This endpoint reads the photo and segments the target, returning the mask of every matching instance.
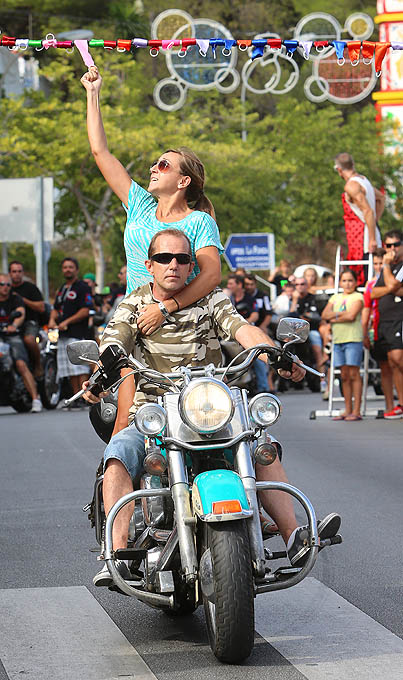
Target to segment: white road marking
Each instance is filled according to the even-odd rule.
[[[258,633],[265,639],[304,675],[309,680],[385,680],[403,680],[403,640],[398,637],[329,588],[314,578],[308,577],[298,585],[286,590],[258,595],[255,601],[255,626]]]
[[[32,680],[114,680],[120,679],[156,680],[156,677],[97,601],[85,587],[51,587],[44,588],[0,590],[0,657],[10,680],[18,680],[25,676]]]

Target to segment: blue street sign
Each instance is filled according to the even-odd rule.
[[[275,253],[274,234],[260,233],[232,234],[227,240],[224,250],[224,256],[231,270],[235,270],[239,267],[243,267],[247,270],[272,270],[275,266]]]

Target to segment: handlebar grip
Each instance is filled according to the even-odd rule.
[[[94,384],[91,388],[90,390],[93,395],[96,396],[100,396],[98,395],[104,391],[104,390],[101,384]]]
[[[291,372],[292,370],[293,360],[292,355],[291,355],[286,351],[281,355],[277,357],[274,366],[275,370],[282,369],[286,371]]]

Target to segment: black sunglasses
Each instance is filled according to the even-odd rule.
[[[0,282],[0,286],[2,286],[11,287],[11,283],[5,282]]]
[[[186,265],[190,264],[192,260],[192,255],[185,253],[177,253],[173,254],[169,253],[157,253],[152,255],[150,259],[160,264],[164,264],[165,265],[170,263],[173,259],[177,259],[176,260],[179,265]]]
[[[385,247],[388,248],[394,247],[398,248],[401,244],[402,242],[401,240],[390,243],[385,243]]]

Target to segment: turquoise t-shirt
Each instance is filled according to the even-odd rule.
[[[187,282],[194,278],[200,272],[195,254],[199,249],[209,246],[216,246],[220,254],[223,252],[217,225],[213,218],[207,213],[196,210],[181,220],[169,223],[160,221],[156,217],[157,203],[153,196],[134,181],[132,181],[128,198],[128,207],[124,206],[127,213],[127,218],[124,236],[124,241],[127,263],[127,294],[148,282],[152,279],[145,267],[144,263],[148,256],[148,247],[153,236],[158,232],[165,229],[179,229],[184,232],[191,242],[193,260],[196,264]]]

